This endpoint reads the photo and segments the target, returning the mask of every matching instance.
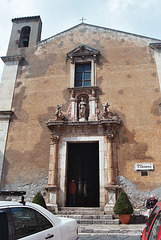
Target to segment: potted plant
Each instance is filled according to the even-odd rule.
[[[129,220],[130,220],[130,216],[133,212],[133,207],[127,195],[124,191],[121,191],[118,197],[118,199],[117,199],[113,209],[114,213],[119,215],[119,219],[122,224],[128,224]]]
[[[34,203],[38,204],[43,207],[47,209],[47,207],[43,196],[42,196],[41,192],[37,192],[37,193],[34,197],[32,203]]]

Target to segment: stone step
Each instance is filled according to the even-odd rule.
[[[141,236],[143,229],[145,225],[146,224],[129,224],[111,225],[98,225],[92,224],[94,225],[78,225],[78,231],[79,235],[115,235],[132,235],[130,236],[134,235]]]
[[[78,222],[76,223],[80,224],[84,224],[89,225],[89,224],[94,225],[92,224],[99,225],[105,225],[109,224],[111,225],[115,224],[113,225],[118,224],[119,224],[119,220],[115,219],[110,219],[112,220],[108,219],[81,219],[76,221]]]
[[[112,215],[78,215],[80,214],[76,215],[64,214],[61,213],[57,215],[61,217],[66,217],[73,218],[77,220],[86,219],[94,219],[92,220],[97,219],[103,219],[108,220],[106,219],[111,220],[113,219]]]
[[[99,211],[102,209],[99,207],[59,207],[59,209],[60,211],[65,210],[84,210],[91,211],[96,210],[94,211]]]
[[[103,211],[101,212],[89,211],[91,212],[87,211],[72,211],[68,210],[66,211],[58,211],[58,214],[69,215],[97,215],[95,216],[100,215],[102,215],[103,217],[104,213]]]
[[[66,207],[62,207],[60,208],[59,209],[58,214],[69,215],[104,215],[104,211],[99,208],[80,208],[82,207],[74,208],[76,207],[70,208]]]
[[[74,218],[77,222],[79,224],[87,224],[85,225],[93,224],[97,224],[97,225],[99,224],[104,225],[109,224],[113,225],[114,224],[119,224],[119,220],[117,219],[113,219],[112,215],[67,215],[57,214],[57,216],[61,217]]]
[[[94,225],[92,224],[99,225],[105,225],[110,224],[112,225],[119,224],[119,220],[113,218],[112,214],[104,214],[104,211],[99,208],[92,208],[76,207],[78,208],[72,207],[73,208],[67,207],[61,207],[58,212],[57,215],[61,217],[68,217],[76,219],[77,223],[80,225],[84,224],[89,225]]]

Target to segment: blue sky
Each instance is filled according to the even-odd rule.
[[[79,24],[82,17],[86,19],[86,23],[109,28],[123,31],[159,39],[161,39],[161,15],[160,11],[161,7],[161,0],[80,0],[11,0],[0,0],[0,56],[5,56],[6,54],[12,25],[11,18],[34,16],[40,15],[43,23],[42,36],[42,40],[52,36],[73,26]],[[3,69],[3,62],[0,60],[0,77]]]

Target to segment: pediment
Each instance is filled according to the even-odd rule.
[[[67,53],[67,56],[70,58],[84,56],[96,56],[100,54],[100,50],[99,52],[98,50],[83,44],[81,45]]]

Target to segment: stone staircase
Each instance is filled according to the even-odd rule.
[[[95,208],[71,207],[60,207],[58,212],[57,215],[63,217],[68,217],[76,219],[76,220],[78,224],[78,228],[79,234],[91,234],[98,233],[100,234],[107,233],[107,226],[110,225],[117,225],[119,224],[119,220],[117,219],[113,219],[113,218],[112,214],[106,214],[105,216],[104,211],[103,211],[99,208]]]

